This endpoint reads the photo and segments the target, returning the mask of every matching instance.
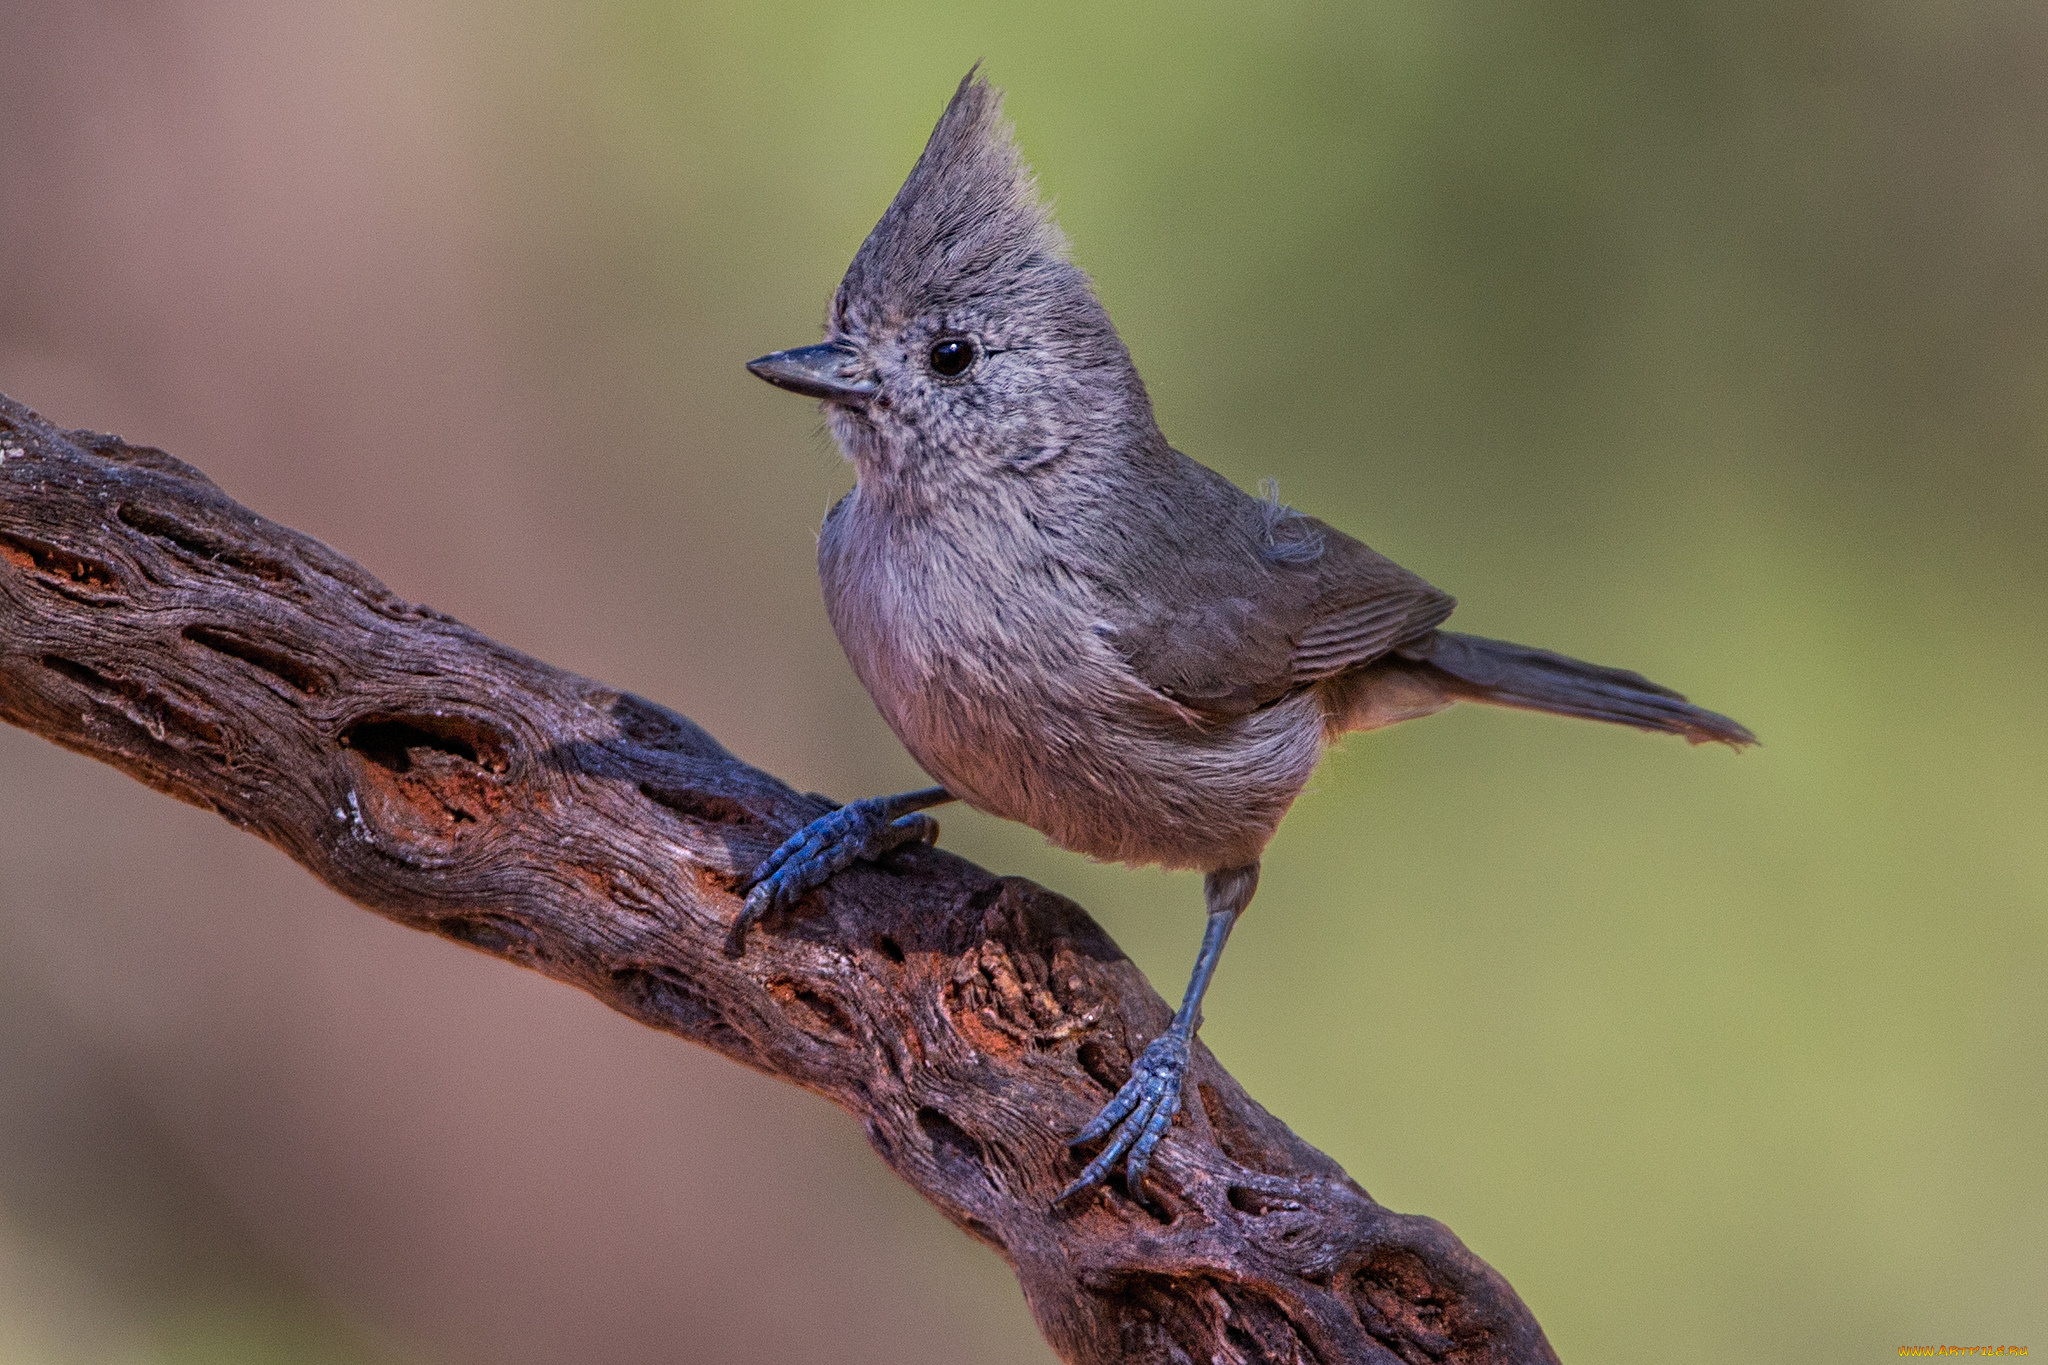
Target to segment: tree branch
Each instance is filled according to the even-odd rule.
[[[1010,1260],[1043,1332],[1064,1361],[1555,1362],[1541,1330],[1506,1282],[1432,1219],[1393,1214],[1248,1097],[1205,1049],[1196,1048],[1191,1103],[1151,1166],[1157,1213],[1133,1204],[1115,1183],[1056,1208],[1052,1199],[1078,1168],[1063,1140],[1095,1113],[1172,1011],[1082,909],[1044,889],[921,846],[842,875],[790,917],[768,922],[736,963],[720,953],[737,879],[793,829],[831,807],[739,761],[685,717],[507,649],[445,616],[399,600],[351,560],[237,505],[200,473],[160,451],[54,426],[0,396],[0,716],[254,832],[361,906],[568,982],[637,1020],[824,1095],[859,1118],[880,1157],[960,1227]]]

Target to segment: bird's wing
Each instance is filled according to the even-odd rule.
[[[1300,685],[1326,678],[1372,661],[1399,645],[1433,630],[1453,613],[1455,599],[1359,541],[1316,523],[1326,537],[1321,593],[1300,619],[1295,633],[1291,667],[1294,684]]]
[[[1210,493],[1204,515],[1186,517],[1168,555],[1156,543],[1140,573],[1119,575],[1122,582],[1142,584],[1115,595],[1098,630],[1149,688],[1205,724],[1235,719],[1311,683],[1362,665],[1433,629],[1451,614],[1455,600],[1364,544],[1321,522],[1256,500],[1211,474],[1220,488]]]

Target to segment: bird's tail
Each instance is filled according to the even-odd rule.
[[[1681,735],[1692,743],[1719,741],[1737,749],[1757,742],[1750,730],[1729,718],[1690,704],[1682,695],[1630,671],[1594,665],[1551,652],[1502,641],[1438,630],[1395,648],[1394,656],[1422,665],[1442,692],[1459,699],[1599,720]]]

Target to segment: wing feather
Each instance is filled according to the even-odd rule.
[[[1116,648],[1136,677],[1175,708],[1213,724],[1235,719],[1297,690],[1371,662],[1434,629],[1451,614],[1456,601],[1368,546],[1314,519],[1290,512],[1286,552],[1275,553],[1273,508],[1189,460],[1200,477],[1178,488],[1181,515],[1174,534],[1133,540],[1147,548],[1144,562],[1127,561],[1105,580],[1115,582],[1098,633]],[[1319,553],[1303,554],[1303,545],[1319,547]]]

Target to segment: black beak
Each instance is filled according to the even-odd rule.
[[[850,407],[863,408],[878,391],[880,386],[873,380],[848,378],[847,372],[858,357],[852,349],[835,343],[826,343],[772,353],[747,363],[746,368],[756,376],[775,386]]]

